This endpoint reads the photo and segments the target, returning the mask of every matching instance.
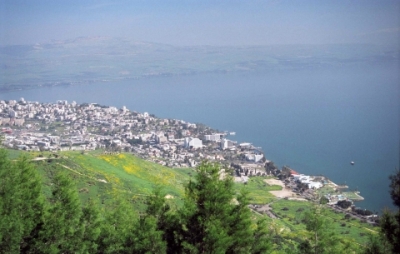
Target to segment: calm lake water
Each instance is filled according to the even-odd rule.
[[[231,138],[240,142],[246,141],[262,147],[267,159],[274,161],[279,166],[288,165],[297,171],[306,174],[322,174],[337,183],[346,183],[352,189],[358,189],[366,200],[358,203],[360,207],[380,212],[383,207],[393,207],[388,191],[389,182],[388,177],[399,165],[399,86],[398,65],[348,65],[344,67],[314,68],[281,72],[207,74],[187,76],[160,77],[83,85],[33,89],[22,91],[2,93],[0,99],[18,99],[22,97],[30,101],[55,102],[60,99],[81,102],[94,102],[117,107],[126,106],[131,110],[152,113],[159,117],[181,119],[186,121],[203,123],[219,130],[235,131],[237,135]],[[355,165],[351,166],[349,161],[354,161]]]

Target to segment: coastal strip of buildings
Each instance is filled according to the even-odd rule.
[[[190,123],[182,120],[158,118],[146,112],[142,113],[131,111],[125,107],[120,108],[100,105],[96,103],[85,103],[81,104],[60,100],[55,103],[44,103],[27,101],[22,98],[18,100],[0,101],[0,128],[4,136],[3,145],[8,148],[30,151],[63,151],[76,150],[81,151],[101,149],[107,152],[130,152],[141,158],[169,167],[180,168],[196,167],[202,160],[218,161],[226,168],[231,169],[237,180],[246,183],[251,176],[273,175],[278,177],[285,182],[285,186],[309,199],[313,199],[313,191],[318,189],[330,183],[324,178],[312,177],[300,174],[285,166],[281,169],[276,168],[272,162],[266,159],[260,148],[254,146],[250,143],[241,143],[228,139],[228,132],[220,132],[202,124]],[[347,198],[336,193],[326,197],[332,202]]]
[[[55,103],[43,103],[26,101],[22,98],[18,100],[0,101],[0,122],[1,130],[5,135],[4,146],[10,148],[31,151],[44,151],[88,150],[103,149],[109,151],[120,151],[131,152],[140,157],[170,167],[195,167],[203,160],[217,161],[227,164],[236,164],[250,174],[265,174],[264,168],[266,160],[262,152],[249,143],[238,143],[227,138],[228,133],[219,132],[201,124],[188,123],[182,120],[158,118],[146,112],[142,113],[131,111],[125,107],[119,108],[90,103],[78,104],[74,102],[69,103],[64,100],[60,100]]]

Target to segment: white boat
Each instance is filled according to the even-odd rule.
[[[229,134],[232,136],[236,135],[236,132],[230,132]]]

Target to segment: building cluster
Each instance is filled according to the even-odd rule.
[[[314,177],[308,175],[300,174],[291,174],[293,175],[293,179],[294,181],[299,183],[306,184],[309,190],[310,189],[318,189],[324,186],[320,180],[315,180]]]
[[[203,160],[218,161],[228,165],[239,165],[238,174],[247,174],[250,168],[255,173],[264,169],[265,159],[261,151],[248,143],[238,143],[227,138],[228,134],[219,132],[201,124],[190,123],[180,120],[158,118],[146,112],[142,113],[131,111],[125,107],[120,108],[105,106],[94,103],[79,104],[62,100],[55,103],[43,103],[26,101],[22,98],[18,100],[0,101],[0,121],[1,131],[4,135],[3,145],[9,148],[32,151],[40,151],[89,150],[102,149],[106,151],[120,151],[131,152],[140,157],[169,167],[194,167]]]

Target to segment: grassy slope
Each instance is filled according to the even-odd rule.
[[[50,153],[42,153],[44,160],[35,161],[38,167],[41,171],[44,177],[46,192],[50,191],[51,180],[55,171],[60,170],[66,171],[74,178],[81,195],[83,202],[90,198],[97,197],[103,202],[107,202],[112,199],[121,194],[136,200],[144,200],[147,195],[151,194],[154,186],[158,185],[162,186],[166,195],[171,195],[178,205],[182,203],[182,198],[184,194],[184,186],[195,173],[193,169],[175,169],[169,168],[153,163],[148,162],[129,154],[123,153],[116,155],[105,155],[96,151],[83,154],[79,152],[62,152],[58,158],[54,158]],[[255,177],[250,179],[246,185],[239,183],[235,184],[235,188],[238,193],[243,188],[249,191],[250,202],[253,204],[263,204],[271,202],[275,199],[273,195],[268,192],[271,190],[280,190],[281,186],[271,186],[265,183],[262,177]],[[40,153],[32,153],[33,158]]]
[[[121,196],[130,199],[138,211],[144,209],[146,196],[152,193],[153,188],[157,185],[162,186],[165,194],[175,197],[168,202],[173,206],[179,206],[183,203],[182,199],[184,195],[184,184],[188,182],[195,173],[193,169],[173,169],[145,161],[132,155],[123,153],[118,155],[105,155],[97,151],[82,154],[78,152],[61,152],[57,159],[49,153],[41,153],[45,159],[34,162],[43,176],[45,193],[50,194],[52,179],[56,171],[62,170],[69,173],[74,180],[80,193],[81,198],[84,203],[90,198],[96,198],[103,204],[107,205],[114,199]],[[307,233],[305,229],[305,225],[301,223],[303,212],[311,207],[313,203],[301,201],[278,200],[268,191],[275,190],[280,190],[281,186],[271,186],[265,183],[263,177],[252,177],[246,185],[237,182],[234,187],[238,193],[241,188],[248,189],[251,204],[262,204],[271,203],[273,210],[281,219],[275,220],[268,218],[282,234],[292,239],[305,237]],[[328,218],[332,221],[333,229],[341,236],[349,241],[364,245],[368,240],[367,233],[374,233],[377,229],[357,220],[344,220],[344,215],[328,210]],[[14,158],[25,152],[10,151],[10,157]],[[31,157],[36,157],[40,153],[30,153]],[[102,182],[104,180],[108,183]]]
[[[152,193],[153,188],[157,185],[161,185],[166,195],[170,195],[178,206],[182,202],[182,198],[184,194],[184,183],[190,180],[190,176],[195,172],[191,169],[172,169],[142,160],[129,154],[109,155],[104,155],[98,152],[94,152],[83,154],[79,152],[62,152],[58,158],[50,158],[43,160],[35,161],[44,178],[45,192],[49,194],[52,179],[55,172],[60,170],[68,172],[70,176],[74,179],[80,194],[81,198],[84,202],[90,198],[98,198],[102,203],[107,204],[117,197],[120,196],[131,199],[139,210],[143,207],[143,202],[148,195]],[[42,154],[47,158],[49,154]]]

